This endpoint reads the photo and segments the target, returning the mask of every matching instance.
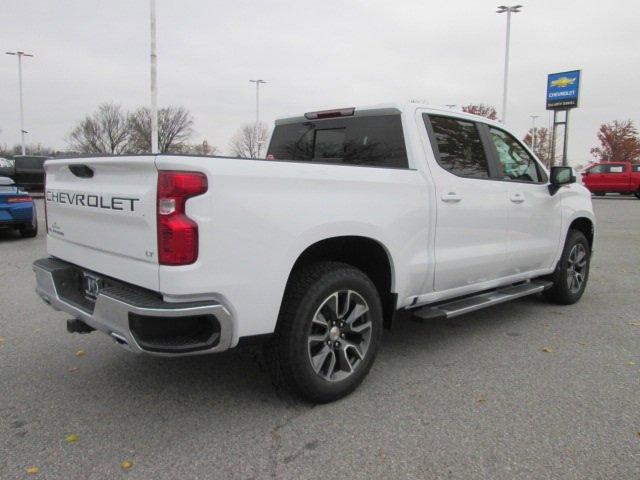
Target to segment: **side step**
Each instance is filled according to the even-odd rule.
[[[421,319],[429,320],[450,318],[526,296],[542,292],[552,286],[552,281],[537,280],[527,283],[520,284],[513,286],[505,287],[456,300],[451,300],[441,303],[411,310],[412,315]]]

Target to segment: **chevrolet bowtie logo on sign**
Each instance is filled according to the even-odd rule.
[[[580,70],[556,73],[548,75],[547,92],[547,100],[546,102],[548,110],[567,110],[578,106],[580,79]]]
[[[562,77],[558,79],[551,82],[551,85],[555,87],[566,87],[574,84],[576,80],[575,78]]]

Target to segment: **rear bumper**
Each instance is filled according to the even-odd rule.
[[[112,339],[125,348],[135,353],[146,353],[158,356],[179,356],[212,353],[227,350],[231,345],[234,327],[233,318],[223,305],[213,302],[165,303],[157,293],[109,279],[106,287],[101,289],[93,302],[84,298],[78,284],[79,267],[53,258],[36,260],[33,265],[37,283],[36,292],[48,304],[57,310],[66,312],[95,329],[110,335]]]

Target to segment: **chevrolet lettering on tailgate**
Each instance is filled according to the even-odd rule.
[[[135,212],[135,203],[140,201],[140,198],[113,196],[111,197],[96,194],[46,190],[46,201],[51,203],[66,204],[85,207],[107,209],[122,211],[126,211]]]

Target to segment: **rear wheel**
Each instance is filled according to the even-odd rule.
[[[36,211],[34,203],[33,208],[32,220],[31,223],[23,225],[19,230],[20,234],[23,238],[29,238],[36,237],[38,232],[37,214]]]
[[[595,192],[594,195],[597,196],[602,197],[600,196],[605,196],[605,192]]]
[[[636,197],[636,198],[640,199],[640,188],[638,191],[634,192],[634,194]]]
[[[276,384],[311,401],[324,403],[336,400],[350,393],[361,383],[371,367],[376,356],[382,329],[382,308],[377,290],[369,278],[359,270],[349,265],[336,262],[320,262],[300,269],[292,274],[285,295],[274,338],[266,347],[267,358]]]
[[[583,233],[577,230],[570,230],[568,234],[564,249],[555,271],[552,277],[553,282],[553,286],[544,292],[545,297],[552,302],[566,305],[575,303],[580,299],[584,292],[588,279],[590,263],[590,248],[588,240]]]

